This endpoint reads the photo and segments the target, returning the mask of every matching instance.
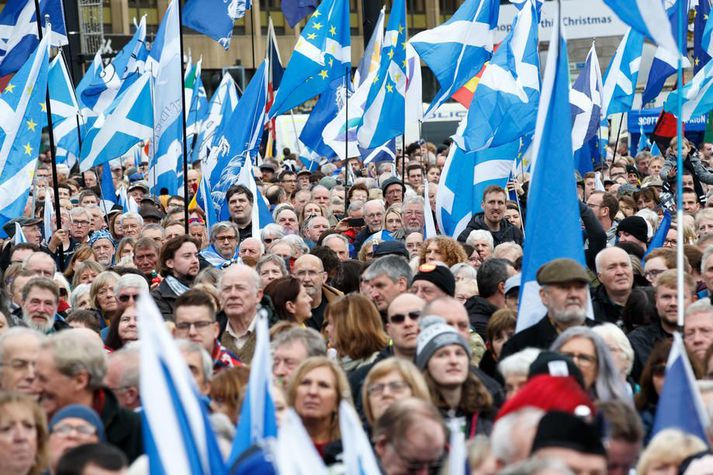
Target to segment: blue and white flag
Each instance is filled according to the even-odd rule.
[[[417,34],[409,41],[420,57],[432,71],[440,86],[425,115],[425,119],[429,117],[455,92],[474,77],[491,57],[493,53],[494,32],[498,25],[499,0],[466,0],[456,11],[450,19],[434,28]]]
[[[242,185],[248,188],[251,192],[254,198],[251,220],[252,232],[252,236],[258,236],[261,230],[265,225],[273,223],[273,218],[270,212],[268,202],[257,187],[255,179],[252,159],[250,155],[247,155],[243,166],[240,171],[236,184]],[[229,220],[229,213],[224,205],[221,216],[225,220]]]
[[[700,19],[706,22],[704,28],[701,38],[701,48],[709,57],[713,57],[713,20],[709,12],[706,18]],[[700,0],[699,8],[702,5],[704,10],[708,10],[710,13],[711,6],[708,0]],[[698,16],[701,10],[697,10],[698,14],[695,20],[699,21]]]
[[[380,59],[384,36],[385,12],[385,7],[382,7],[372,33],[361,60],[354,73],[353,81],[355,88],[360,86],[370,75],[374,74],[378,71],[380,64]]]
[[[644,256],[641,260],[642,266],[644,265],[644,258],[654,250],[663,247],[667,234],[671,225],[672,219],[671,213],[666,209],[664,209],[662,218],[657,229],[648,245]]]
[[[681,115],[683,122],[687,122],[693,117],[698,115],[705,114],[713,109],[713,62],[709,62],[696,73],[692,80],[684,85],[682,89],[677,89],[669,93],[663,109],[668,112],[677,113],[678,101],[679,96],[682,96],[682,104]]]
[[[157,196],[165,192],[169,194],[182,194],[183,122],[182,93],[183,95],[182,76],[182,58],[180,54],[180,27],[177,0],[171,0],[155,39],[147,65],[155,78],[153,101],[154,109],[154,119],[151,159],[149,163],[149,175],[148,180],[152,193]]]
[[[18,71],[36,48],[39,42],[35,4],[33,0],[9,0],[0,13],[0,76],[4,76]],[[49,16],[52,27],[51,46],[63,46],[68,44],[62,0],[41,0],[39,4],[41,21],[45,28],[45,17]]]
[[[645,133],[643,129],[643,124],[641,124],[640,127],[640,133],[638,142],[637,147],[637,154],[644,151],[651,146],[651,143]]]
[[[124,213],[129,212],[134,212],[138,213],[139,210],[138,205],[134,199],[128,195],[126,186],[122,184],[118,194],[119,198],[119,202],[118,204],[122,206]]]
[[[351,45],[349,4],[348,0],[324,0],[311,16],[298,40],[283,76],[274,101],[269,112],[269,117],[272,118],[316,96],[326,89],[333,80],[343,77],[351,71]]]
[[[52,114],[53,129],[56,146],[56,157],[58,163],[65,163],[71,168],[77,160],[80,154],[79,141],[79,126],[85,122],[79,111],[79,106],[69,74],[67,70],[62,49],[59,49],[57,55],[50,64],[48,84]]]
[[[424,234],[425,240],[437,236],[437,232],[431,207],[429,196],[429,187],[430,183],[425,179],[424,186]]]
[[[238,425],[231,452],[228,461],[231,466],[244,451],[254,445],[277,437],[277,427],[274,402],[271,395],[272,365],[269,330],[266,310],[258,311],[255,330],[256,334],[256,343],[254,355],[250,365],[250,375],[245,395],[242,403]]]
[[[238,102],[237,88],[235,82],[230,74],[226,72],[223,76],[221,82],[211,98],[208,107],[208,112],[201,125],[201,129],[194,145],[192,153],[192,162],[199,161],[208,161],[208,152],[215,138],[215,133],[221,123],[229,118],[237,106]]]
[[[317,8],[318,0],[284,0],[280,2],[281,4],[281,9],[285,18],[290,26],[290,28],[294,28],[298,23]]]
[[[49,60],[50,32],[43,39],[32,54],[7,85],[0,98],[0,228],[9,221],[23,214],[30,190],[41,141],[41,132],[47,121],[46,97]]]
[[[247,10],[251,9],[251,0],[188,0],[183,7],[183,25],[189,27],[202,34],[218,42],[225,50],[229,50],[234,26],[234,21],[244,17]]]
[[[27,240],[22,229],[21,225],[17,222],[15,222],[15,226],[14,245],[22,244],[23,243],[27,243]]]
[[[679,57],[682,57],[683,67],[689,67],[690,63],[686,55],[685,42],[679,54],[672,54],[665,48],[660,46],[656,50],[649,74],[646,86],[642,94],[642,105],[645,105],[655,99],[662,90],[667,78],[674,74],[677,70]],[[670,23],[661,24],[659,28],[663,30],[670,28],[678,42],[678,22],[682,23],[681,30],[685,36],[688,34],[687,22],[688,20],[688,0],[675,0],[671,6],[667,9]],[[679,2],[683,2],[684,6],[684,12],[683,16],[679,14]]]
[[[339,407],[339,424],[343,450],[344,471],[345,475],[379,474],[381,471],[377,462],[369,439],[364,431],[363,426],[359,417],[351,403],[345,400],[341,400]]]
[[[651,436],[653,437],[659,432],[665,429],[677,429],[694,436],[699,437],[702,441],[707,442],[707,429],[710,423],[707,413],[696,383],[696,379],[691,367],[683,340],[679,332],[674,332],[672,346],[668,358],[663,388],[659,398]]]
[[[602,116],[607,117],[614,114],[626,112],[632,109],[637,82],[643,48],[644,36],[630,28],[623,37],[612,59],[603,79]]]
[[[43,230],[44,242],[48,244],[50,240],[53,233],[54,225],[53,220],[54,216],[54,212],[53,208],[52,199],[48,199],[47,194],[44,201],[43,214]]]
[[[280,427],[275,448],[275,460],[279,475],[328,475],[329,473],[321,457],[317,451],[302,423],[301,418],[292,408],[288,408],[284,421]]]
[[[336,155],[334,150],[326,143],[323,135],[326,128],[337,116],[348,100],[346,95],[353,96],[352,91],[347,89],[349,85],[343,76],[331,82],[328,88],[321,93],[300,134],[299,139],[306,147],[320,156],[330,159]],[[351,129],[352,136],[346,139],[355,144],[356,136],[355,129]],[[344,159],[344,152],[338,155],[340,159]],[[359,118],[350,118],[350,122],[355,122]],[[344,141],[345,137],[341,137],[340,144]],[[342,152],[347,145],[342,147]],[[341,131],[345,130],[343,125]]]
[[[556,22],[552,31],[532,147],[532,178],[528,198],[528,213],[539,218],[527,220],[522,272],[522,280],[517,327],[518,332],[537,323],[547,312],[540,299],[536,273],[541,266],[555,258],[571,258],[585,266],[585,262],[574,168],[571,138],[571,113],[569,101],[569,67],[566,42],[562,25]],[[557,229],[557,240],[552,240],[552,229]]]
[[[188,148],[188,154],[192,158],[192,151],[198,136],[201,131],[203,122],[208,113],[208,102],[206,92],[201,78],[202,62],[201,58],[196,65],[195,78],[192,87],[190,98],[186,103],[189,108],[186,112],[187,116],[186,121],[186,133]]]
[[[405,100],[407,84],[406,37],[406,13],[405,0],[395,0],[390,11],[382,49],[380,67],[372,83],[365,103],[363,116],[357,134],[359,145],[364,148],[372,148],[381,146],[392,138],[403,134],[405,129]]]
[[[364,165],[368,165],[370,163],[390,162],[395,164],[396,158],[396,138],[394,138],[382,146],[371,149],[360,149],[360,154]]]
[[[119,94],[127,89],[138,76],[134,73],[142,73],[148,53],[145,43],[146,27],[146,19],[144,15],[138,25],[134,34],[131,39],[117,54],[108,65],[104,66],[99,52],[98,51],[91,66],[77,86],[77,97],[84,115],[97,115],[105,111]]]
[[[678,46],[671,29],[665,26],[668,24],[668,16],[664,7],[664,3],[660,0],[603,0],[620,19],[634,30],[643,35],[653,40],[656,45],[665,49],[671,57],[676,57],[680,54]]]
[[[572,138],[573,152],[577,152],[588,142],[598,134],[601,118],[601,103],[602,81],[598,58],[593,43],[586,59],[584,67],[575,81],[570,91],[570,99],[572,118]]]
[[[138,143],[152,136],[153,110],[151,106],[151,79],[149,74],[143,74],[132,86],[118,97],[105,113],[99,116],[85,135],[81,150],[80,170],[84,171],[122,156]]]
[[[456,238],[461,234],[474,214],[482,211],[482,196],[485,189],[491,185],[505,186],[516,159],[529,147],[529,138],[524,138],[499,147],[489,148],[479,152],[466,152],[455,144],[452,144],[442,172],[440,178],[436,196],[436,216],[438,227],[442,234]]]
[[[226,472],[215,434],[211,427],[207,411],[202,402],[195,382],[183,357],[166,327],[163,318],[147,290],[140,295],[137,304],[137,312],[139,316],[140,366],[140,391],[142,403],[143,439],[151,474],[194,475],[222,474]]]
[[[203,173],[207,174],[210,178],[212,200],[220,220],[229,220],[230,218],[225,195],[227,191],[237,180],[241,170],[249,157],[257,156],[266,116],[267,86],[267,70],[269,66],[267,58],[258,69],[245,90],[244,94],[235,110],[228,119],[222,123],[220,128],[216,133],[216,140],[211,152],[209,167],[203,168]],[[257,197],[254,193],[254,210],[258,201]]]
[[[497,147],[514,142],[524,136],[531,135],[534,129],[540,90],[538,39],[538,19],[535,2],[531,0],[528,5],[520,10],[513,22],[513,26],[485,69],[476,89],[464,125],[452,138],[461,149],[468,151],[478,151],[490,147]]]

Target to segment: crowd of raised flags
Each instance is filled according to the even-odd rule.
[[[456,238],[480,209],[484,189],[492,185],[502,186],[525,170],[531,175],[527,209],[518,332],[534,325],[544,313],[536,272],[546,263],[566,256],[585,266],[575,171],[588,172],[603,158],[602,126],[611,116],[632,111],[645,38],[657,46],[643,95],[643,104],[657,98],[668,78],[688,65],[677,32],[687,33],[685,0],[663,3],[659,0],[604,0],[629,27],[602,76],[594,44],[578,77],[571,82],[564,27],[558,21],[553,27],[543,72],[540,67],[538,30],[541,2],[536,0],[516,2],[519,9],[507,37],[493,49],[500,2],[496,0],[466,0],[446,23],[408,38],[406,0],[394,0],[387,15],[383,10],[354,76],[348,0],[282,2],[291,25],[310,15],[283,71],[271,24],[267,52],[239,98],[233,77],[226,73],[210,99],[201,80],[202,60],[183,66],[179,8],[183,8],[183,24],[229,48],[234,22],[250,11],[251,1],[188,0],[183,7],[171,0],[150,49],[146,43],[146,20],[142,17],[130,42],[106,65],[99,52],[75,88],[62,52],[50,59],[51,48],[67,44],[61,1],[43,0],[37,13],[33,2],[10,1],[0,14],[0,76],[12,74],[0,98],[0,226],[22,215],[29,197],[43,130],[51,119],[56,162],[85,171],[104,165],[103,199],[121,204],[125,211],[137,211],[125,188],[114,190],[108,163],[131,154],[149,159],[148,183],[153,195],[183,195],[185,163],[201,162],[202,178],[194,197],[205,213],[208,226],[231,218],[225,194],[232,185],[243,184],[253,194],[252,236],[273,219],[253,173],[266,127],[274,138],[274,118],[319,96],[300,138],[311,163],[361,157],[364,163],[384,160],[396,162],[395,140],[404,135],[407,121],[426,119],[478,74],[479,78],[468,112],[455,133],[436,191],[436,209],[430,209],[429,184],[424,189],[426,239],[442,233]],[[202,403],[154,304],[145,295],[139,302],[141,345],[141,381],[146,447],[153,473],[223,473],[249,446],[271,440],[284,473],[319,473],[321,462],[309,449],[302,460],[295,460],[296,439],[308,439],[293,413],[278,432],[270,390],[271,360],[266,316],[260,315],[256,321],[257,345],[231,457],[223,461]],[[693,376],[679,336],[675,336],[660,406],[667,410],[656,418],[656,430],[680,425],[682,418],[690,418],[694,432],[705,440],[705,424],[698,419],[703,411],[690,386]],[[696,58],[694,79],[666,99],[665,109],[683,120],[713,110],[713,63]],[[343,401],[339,409],[346,473],[376,473],[378,466],[354,409]],[[422,110],[420,60],[432,71],[440,86],[427,111]],[[713,55],[713,20],[697,23],[697,46],[708,59]],[[45,199],[45,235],[51,235],[52,200]],[[450,457],[464,457],[462,441],[454,438]],[[26,242],[20,225],[15,223],[15,244]],[[665,238],[671,215],[666,224],[654,240]],[[306,459],[319,466],[302,467]]]

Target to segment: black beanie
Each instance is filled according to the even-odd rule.
[[[623,231],[633,236],[644,243],[648,243],[648,227],[645,219],[639,216],[630,216],[623,219],[617,226],[617,232]]]
[[[552,411],[546,413],[539,422],[531,451],[531,455],[543,448],[561,448],[570,449],[585,454],[606,456],[606,452],[601,440],[601,435],[595,426],[588,423],[580,417],[564,412]]]
[[[455,295],[455,277],[448,267],[444,265],[430,264],[422,264],[418,269],[418,273],[413,277],[412,284],[418,280],[422,280],[430,282],[435,285],[448,295],[452,297]]]

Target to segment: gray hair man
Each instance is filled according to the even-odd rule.
[[[424,199],[420,196],[413,196],[404,198],[402,206],[402,216],[404,235],[414,232],[422,232],[425,224],[424,203]]]
[[[44,339],[43,334],[29,328],[21,327],[13,327],[0,335],[0,389],[7,391],[15,391],[35,397],[39,396],[36,382],[36,364],[40,346]]]
[[[345,261],[349,259],[349,243],[348,239],[344,236],[340,234],[331,234],[323,238],[322,245],[327,247],[333,250],[337,255],[340,261]]]
[[[271,344],[273,355],[273,376],[278,383],[285,389],[288,385],[290,377],[296,368],[305,360],[310,357],[317,356],[325,356],[327,351],[324,339],[316,330],[309,328],[293,328],[279,334],[274,338]]]
[[[59,287],[51,280],[44,277],[34,277],[28,281],[22,291],[22,310],[24,323],[31,328],[46,334],[68,328],[68,324],[56,314],[59,300]]]
[[[220,341],[226,348],[237,356],[248,365],[252,359],[256,344],[255,325],[258,306],[263,295],[260,278],[256,271],[250,267],[238,264],[231,266],[225,270],[220,279],[218,285],[220,303],[225,315],[225,322],[223,328],[223,333]]]
[[[701,364],[705,365],[704,357],[708,349],[713,343],[713,307],[710,303],[710,299],[703,299],[690,305],[686,310],[685,314],[683,335],[685,345],[689,353],[693,355]]]
[[[368,293],[367,297],[371,299],[381,313],[385,315],[390,304],[397,296],[406,292],[410,286],[413,275],[411,268],[406,259],[400,256],[392,255],[388,255],[379,258],[372,262],[372,263],[362,275],[362,279],[367,285]]]
[[[138,342],[132,342],[118,350],[108,355],[107,371],[104,378],[104,385],[110,389],[115,395],[120,405],[121,406],[131,410],[135,410],[141,406],[139,387],[139,379],[140,363],[139,359],[140,348]]]
[[[595,319],[602,322],[606,321],[611,323],[620,324],[622,319],[623,309],[631,293],[634,281],[632,263],[626,251],[617,247],[610,247],[604,249],[597,254],[595,260],[595,265],[600,286],[592,291],[592,302]]]
[[[144,223],[141,215],[135,212],[125,212],[116,219],[120,227],[124,237],[130,237],[137,239],[140,235]]]

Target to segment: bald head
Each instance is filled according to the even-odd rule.
[[[308,294],[312,299],[312,308],[317,308],[322,302],[322,286],[327,282],[327,274],[324,270],[323,262],[317,257],[310,254],[306,254],[297,259],[293,267],[293,273],[300,281]]]
[[[317,267],[320,271],[324,271],[324,268],[321,259],[315,256],[310,254],[306,254],[298,258],[295,262],[293,266],[293,272],[297,273],[301,269],[307,267]]]
[[[426,301],[414,294],[408,293],[404,293],[394,298],[388,307],[387,313],[388,317],[394,314],[402,312],[404,308],[408,307],[409,309],[416,308],[422,311],[426,305]]]
[[[53,278],[54,274],[56,271],[56,265],[54,259],[49,254],[39,251],[33,253],[27,257],[23,264],[23,268],[32,272],[39,276],[50,278]]]
[[[434,315],[445,319],[448,324],[452,326],[468,341],[470,340],[470,324],[467,311],[464,306],[455,298],[449,296],[445,296],[436,299],[427,304],[424,309],[424,315]]]

